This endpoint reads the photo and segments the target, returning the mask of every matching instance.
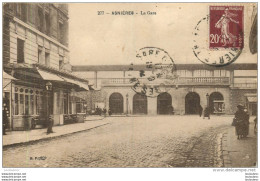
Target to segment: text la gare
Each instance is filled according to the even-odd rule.
[[[140,14],[143,15],[156,15],[156,12],[147,11],[145,12],[146,11],[141,11]]]

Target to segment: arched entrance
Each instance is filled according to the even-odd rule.
[[[190,92],[186,95],[185,100],[185,114],[198,114],[200,103],[200,96],[195,92]]]
[[[109,107],[113,115],[114,114],[119,114],[123,113],[123,96],[119,93],[114,93],[110,95],[109,100]]]
[[[147,114],[147,99],[146,95],[140,94],[135,94],[133,98],[133,114]]]
[[[224,112],[224,99],[222,94],[218,92],[214,92],[210,94],[209,99],[209,106],[211,113],[215,113],[220,112],[218,113]]]
[[[170,108],[172,105],[172,98],[170,94],[165,92],[166,93],[162,93],[158,95],[157,100],[157,114],[170,114],[169,112]]]

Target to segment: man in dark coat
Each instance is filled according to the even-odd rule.
[[[52,128],[54,123],[53,117],[50,115],[48,118],[48,125],[47,130],[47,134],[54,133]]]
[[[198,112],[200,117],[201,117],[203,110],[202,106],[200,104],[198,107]]]
[[[247,131],[247,126],[248,126],[247,124],[248,116],[244,110],[244,106],[240,104],[237,107],[238,109],[235,114],[235,118],[236,122],[235,126],[237,137],[237,139],[239,139],[248,135],[246,133]]]
[[[204,110],[203,120],[205,117],[209,117],[207,118],[210,119],[210,111],[209,107],[206,107]]]

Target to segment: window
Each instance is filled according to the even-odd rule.
[[[43,114],[43,93],[38,90],[29,89],[27,88],[15,87],[15,91],[17,92],[20,91],[20,93],[15,93],[14,96],[14,115],[35,115],[33,114],[39,115]]]
[[[63,108],[64,108],[63,112],[64,114],[68,114],[68,94],[66,93],[64,93],[64,104]]]
[[[36,111],[36,115],[40,115],[41,114],[43,102],[42,99],[43,96],[39,95],[36,95],[35,98]]]
[[[16,16],[21,19],[22,11],[22,7],[20,3],[17,3],[16,6]]]
[[[18,115],[19,113],[19,102],[18,93],[15,93],[15,115]]]
[[[38,63],[41,63],[42,61],[42,47],[40,46],[38,46]]]
[[[70,96],[69,105],[69,114],[72,114],[72,101]]]
[[[47,52],[45,52],[45,65],[48,66],[50,65],[50,54]]]
[[[24,41],[20,39],[17,39],[17,63],[24,63]]]
[[[44,31],[44,27],[43,23],[44,21],[43,12],[42,8],[39,8],[38,6],[38,24],[37,22],[38,26],[38,30],[42,32]]]
[[[29,115],[29,95],[25,95],[25,115]]]
[[[50,18],[49,14],[45,14],[45,20],[46,30],[46,34],[49,35],[50,35]]]
[[[34,95],[30,95],[30,101],[29,114],[32,115],[34,114]]]
[[[21,3],[21,10],[22,12],[21,17],[22,21],[26,22],[27,20],[27,5],[23,3],[22,5]]]
[[[59,22],[59,39],[60,43],[64,44],[64,26],[63,22]]]
[[[20,94],[20,100],[19,109],[20,115],[24,115],[24,95],[22,94]]]
[[[63,56],[59,56],[59,70],[62,70],[64,61],[64,57]]]
[[[76,105],[76,113],[81,113],[82,111],[82,103],[81,102],[77,102]]]
[[[35,24],[36,13],[35,10],[35,4],[33,3],[28,3],[28,9],[27,7],[28,13],[28,21],[33,24]]]

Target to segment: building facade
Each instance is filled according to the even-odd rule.
[[[237,104],[243,104],[248,108],[251,115],[256,115],[257,107],[257,64],[232,64],[221,67],[214,67],[203,64],[176,64],[176,78],[174,83],[166,85],[166,91],[161,93],[156,96],[148,96],[135,91],[131,82],[134,74],[137,75],[141,73],[147,74],[151,71],[150,67],[143,65],[128,66],[126,65],[76,66],[72,67],[74,74],[88,79],[94,86],[97,90],[86,92],[86,98],[89,111],[94,109],[98,106],[104,107],[111,110],[113,114],[146,114],[150,115],[165,114],[176,114],[180,115],[189,114],[198,114],[198,110],[200,105],[204,108],[208,105],[212,114],[233,114],[236,110]],[[153,87],[160,86],[163,82],[158,81],[154,83]],[[147,77],[143,77],[145,80]]]
[[[63,124],[72,120],[72,115],[84,111],[83,109],[85,102],[80,96],[80,91],[85,91],[89,89],[87,80],[74,76],[71,72],[71,67],[69,58],[68,37],[68,4],[34,3],[5,3],[3,6],[3,69],[4,73],[3,80],[3,97],[7,101],[10,112],[9,125],[9,130],[17,130],[30,129],[34,127],[38,124],[46,126],[49,116],[52,116],[54,120],[54,125],[58,125]]]

